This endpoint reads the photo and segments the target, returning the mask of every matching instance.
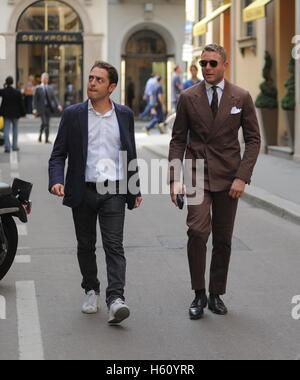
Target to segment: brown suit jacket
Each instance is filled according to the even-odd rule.
[[[214,119],[208,100],[204,81],[183,92],[180,98],[177,110],[177,115],[173,129],[173,135],[170,145],[169,160],[179,159],[183,161],[184,157],[188,159],[205,159],[205,187],[209,190],[215,192],[224,191],[230,188],[235,178],[240,178],[250,185],[252,173],[260,150],[260,133],[254,105],[250,93],[226,81],[222,99],[216,119]],[[242,159],[238,133],[242,126],[245,143],[245,151]],[[232,114],[233,107],[241,109],[240,113]],[[171,170],[170,175],[170,182],[177,180]]]

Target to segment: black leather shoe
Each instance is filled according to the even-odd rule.
[[[228,311],[225,305],[218,295],[210,295],[209,297],[208,304],[208,308],[214,313],[220,315],[225,315],[229,312]]]
[[[191,305],[189,311],[190,319],[192,320],[196,320],[201,319],[204,313],[204,310],[207,306],[207,297],[206,295],[201,297],[196,297],[192,304]]]

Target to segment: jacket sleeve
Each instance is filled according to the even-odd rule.
[[[57,184],[64,185],[65,181],[64,177],[65,163],[68,156],[68,113],[69,112],[65,111],[62,117],[60,124],[58,133],[53,149],[49,162],[49,191],[51,191],[52,187]]]
[[[236,175],[236,178],[242,179],[248,184],[250,184],[253,171],[255,165],[260,151],[261,141],[259,126],[257,118],[254,104],[250,94],[248,92],[244,105],[242,119],[242,126],[245,143],[245,151],[240,166]]]
[[[135,134],[134,115],[131,111],[130,114],[130,137],[133,150],[133,159],[136,160],[137,160],[137,154],[136,147]],[[138,179],[137,185],[140,190],[140,179]],[[139,190],[139,194],[138,192],[137,197],[139,197],[141,196],[141,192]],[[133,173],[134,175],[138,173],[138,169],[135,169],[137,170]]]
[[[186,105],[187,100],[185,95],[181,93],[179,100],[175,122],[173,128],[172,138],[170,143],[169,156],[169,163],[171,164],[169,172],[169,182],[179,181],[180,179],[181,166],[183,161],[187,145],[188,134],[189,128],[189,120]],[[174,168],[173,164],[174,163],[177,168]],[[176,160],[177,164],[175,164]]]

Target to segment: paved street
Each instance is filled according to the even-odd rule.
[[[199,321],[189,321],[188,308],[193,298],[190,286],[186,249],[186,212],[179,212],[170,202],[168,196],[145,196],[141,209],[127,213],[125,237],[125,245],[128,263],[126,295],[132,314],[131,318],[118,327],[108,327],[104,293],[106,283],[105,260],[100,240],[98,244],[98,259],[102,284],[101,310],[98,315],[88,316],[80,312],[83,294],[80,285],[80,275],[77,262],[75,237],[70,210],[61,206],[61,201],[47,193],[47,165],[52,146],[37,143],[37,129],[30,126],[29,121],[21,129],[21,152],[17,155],[0,153],[1,181],[11,182],[11,176],[19,174],[20,178],[34,182],[34,189],[32,195],[33,211],[27,228],[22,227],[18,255],[18,261],[0,284],[0,294],[6,300],[6,319],[0,320],[0,360],[32,358],[77,360],[81,359],[130,360],[151,359],[295,359],[300,360],[300,320],[292,319],[292,298],[300,293],[300,282],[299,278],[300,256],[299,226],[261,209],[241,201],[234,236],[234,246],[227,295],[224,299],[230,311],[227,317],[219,317],[206,311],[204,319]],[[141,147],[145,144],[145,136],[138,130],[137,137],[139,157],[149,160],[155,156]],[[55,137],[56,128],[52,128],[52,142]]]

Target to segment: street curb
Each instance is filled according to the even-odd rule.
[[[263,189],[253,186],[249,186],[244,195],[243,199],[256,206],[263,208],[272,213],[289,220],[295,223],[300,224],[300,205],[297,204],[291,201],[286,200]]]
[[[295,223],[300,224],[300,205],[297,204],[291,201],[286,200],[265,190],[251,185],[252,186],[247,186],[243,199],[247,202],[252,204],[252,205],[260,207],[276,215],[289,220]],[[143,149],[144,148],[162,158],[168,158],[163,148],[160,147],[143,145]]]

